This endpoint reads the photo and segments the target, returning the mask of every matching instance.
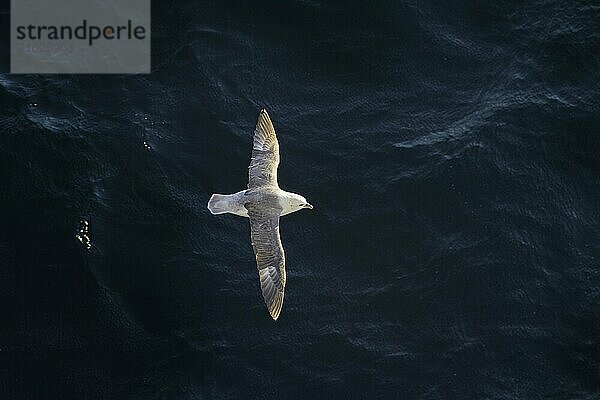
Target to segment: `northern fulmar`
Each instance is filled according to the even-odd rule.
[[[313,209],[312,205],[301,195],[283,190],[279,188],[277,177],[277,169],[280,161],[279,146],[275,131],[267,111],[263,109],[260,113],[254,133],[252,155],[249,167],[249,181],[247,189],[229,195],[213,194],[208,203],[208,208],[212,214],[218,214],[229,213],[250,218],[251,239],[256,259],[263,298],[271,316],[275,321],[279,317],[283,303],[286,278],[285,265],[285,256],[279,233],[279,222],[280,216],[286,215],[304,208]]]

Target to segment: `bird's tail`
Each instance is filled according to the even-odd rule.
[[[230,205],[228,199],[229,195],[213,194],[210,199],[207,206],[209,210],[212,214],[220,214],[225,213],[230,211]]]

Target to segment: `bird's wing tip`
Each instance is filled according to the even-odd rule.
[[[280,292],[277,297],[277,298],[274,303],[267,307],[270,315],[275,322],[279,317],[282,310],[283,301],[284,293]]]
[[[277,312],[273,311],[275,312],[270,312],[270,315],[274,321],[277,321],[278,317],[279,319],[280,313],[281,312]]]

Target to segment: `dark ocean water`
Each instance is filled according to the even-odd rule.
[[[153,3],[153,74],[144,76],[0,76],[0,398],[5,399],[547,399],[600,399],[600,7],[588,1],[391,2],[305,1],[209,2],[193,1]],[[276,323],[270,319],[261,297],[247,220],[230,215],[212,216],[205,207],[210,194],[239,191],[246,186],[252,134],[259,110],[267,107],[279,136],[282,158],[279,175],[282,188],[304,194],[316,208],[282,218],[281,232],[287,258],[288,283],[282,315]],[[74,238],[81,219],[89,220],[92,249],[88,251]]]

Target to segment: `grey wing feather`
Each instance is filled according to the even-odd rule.
[[[277,170],[279,163],[279,146],[274,128],[267,112],[263,109],[260,113],[254,134],[252,156],[249,168],[249,178],[248,189],[265,186],[272,185],[277,186]]]
[[[279,210],[272,208],[262,209],[258,210],[259,207],[246,204],[245,206],[248,210],[251,228],[251,237],[257,264],[263,298],[271,316],[275,321],[279,316],[283,303],[286,278],[285,265],[285,256],[279,233]]]

